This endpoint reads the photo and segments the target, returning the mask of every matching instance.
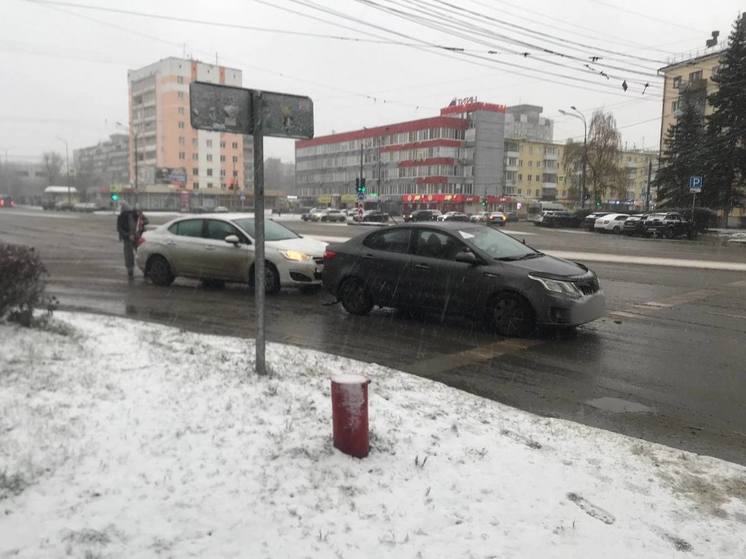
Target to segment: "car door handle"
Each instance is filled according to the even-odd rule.
[[[176,242],[171,240],[166,243],[169,246],[176,246]]]
[[[371,260],[375,258],[374,255],[370,254],[364,254],[363,257],[365,259],[369,259]]]
[[[496,274],[489,272],[483,272],[483,277],[492,278],[498,278],[501,277],[497,274]]]
[[[430,270],[430,266],[423,264],[416,264],[414,267],[419,270]]]

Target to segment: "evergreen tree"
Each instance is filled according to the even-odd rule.
[[[706,137],[708,168],[705,191],[710,190],[706,197],[713,206],[724,209],[726,216],[743,195],[746,181],[746,15],[741,14],[735,22],[729,38],[729,44],[720,61],[719,69],[713,79],[718,85],[718,90],[708,97],[713,110],[712,114],[708,116]]]
[[[658,206],[663,207],[676,208],[689,206],[691,199],[688,187],[689,177],[704,174],[703,163],[704,135],[702,115],[693,103],[684,102],[682,112],[676,122],[670,126],[665,139],[664,149],[654,183],[657,188]],[[706,176],[705,183],[710,182]]]

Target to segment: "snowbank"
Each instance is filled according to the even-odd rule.
[[[32,331],[0,325],[0,557],[203,557],[445,557],[746,557],[746,468],[563,421],[538,417],[439,384],[374,365],[277,344],[268,346],[268,361],[276,376],[261,379],[251,375],[251,343],[245,340],[192,334],[172,328],[114,318],[58,313],[58,331]],[[365,374],[370,380],[371,456],[361,461],[342,454],[331,446],[330,376],[336,373]]]

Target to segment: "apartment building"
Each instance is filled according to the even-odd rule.
[[[130,155],[130,176],[134,179],[137,166],[137,181],[140,189],[167,183],[173,188],[185,191],[212,193],[242,189],[247,186],[247,177],[253,177],[253,153],[250,140],[238,135],[192,129],[190,124],[189,85],[194,80],[237,86],[242,86],[242,70],[192,60],[171,57],[128,72],[129,93]]]
[[[567,198],[567,189],[565,183],[565,174],[562,165],[564,145],[546,141],[505,139],[505,194],[511,196],[527,199],[542,200],[563,200]]]
[[[124,185],[129,184],[129,134],[118,133],[111,134],[108,140],[102,141],[95,145],[74,150],[73,154],[76,172],[83,176],[90,182],[99,186]]]

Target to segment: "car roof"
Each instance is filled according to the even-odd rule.
[[[469,222],[434,222],[412,222],[390,226],[391,229],[396,228],[427,229],[432,229],[455,230],[467,228],[473,229],[474,228],[481,228],[485,226]],[[378,229],[381,230],[388,230],[386,229]]]

